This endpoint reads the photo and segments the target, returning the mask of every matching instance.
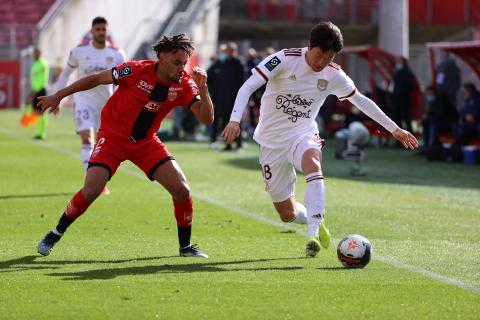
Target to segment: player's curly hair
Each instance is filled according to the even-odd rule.
[[[329,21],[323,21],[314,26],[311,31],[310,36],[310,40],[312,47],[320,47],[324,52],[332,50],[337,53],[343,49],[343,38],[342,34],[340,30],[336,25]]]
[[[173,50],[176,51],[179,49],[181,49],[187,52],[190,57],[194,50],[193,41],[190,40],[185,33],[181,34],[175,35],[171,37],[166,37],[168,36],[163,35],[161,39],[155,44],[152,47],[158,57],[161,52],[168,52]]]

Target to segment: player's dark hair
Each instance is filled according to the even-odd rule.
[[[98,16],[96,17],[92,20],[92,27],[97,24],[108,24],[107,20],[105,20],[107,19],[101,16]]]
[[[323,21],[314,26],[311,30],[310,35],[310,42],[312,47],[319,47],[324,52],[333,50],[337,53],[342,50],[343,46],[343,38],[342,34],[340,30],[336,25],[329,21]]]
[[[164,35],[162,37],[157,43],[152,46],[152,48],[155,52],[157,56],[162,52],[176,51],[179,49],[185,50],[190,57],[194,50],[193,41],[187,38],[186,33],[181,34],[175,35],[171,37],[168,37]]]

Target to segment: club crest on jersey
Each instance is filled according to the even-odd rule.
[[[276,56],[274,56],[271,60],[266,63],[265,62],[265,67],[270,71],[271,71],[281,63],[281,60]]]
[[[107,64],[109,64],[113,63],[114,60],[113,57],[109,56],[105,58]]]
[[[118,72],[118,77],[121,78],[126,76],[130,76],[132,74],[132,70],[130,66],[125,66],[121,68]]]
[[[172,101],[176,99],[177,95],[177,92],[173,91],[170,91],[168,94],[168,100]]]
[[[324,79],[319,79],[317,83],[317,87],[320,91],[324,91],[326,90],[328,85],[328,81]]]
[[[161,106],[161,104],[153,101],[149,101],[143,108],[151,112],[155,112],[158,111]]]

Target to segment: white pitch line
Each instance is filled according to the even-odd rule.
[[[480,293],[480,288],[456,279],[449,277],[412,265],[408,264],[396,259],[382,256],[375,254],[372,258],[380,261],[398,268],[420,274],[424,276],[459,288],[477,293]],[[274,226],[293,230],[301,235],[305,232],[300,228],[295,226],[289,225],[273,220],[267,218],[261,215],[251,212],[226,204],[223,202],[201,194],[194,193],[194,197],[208,203],[250,218],[260,222]],[[37,141],[20,138],[12,131],[0,128],[0,133],[21,141],[34,144],[38,146],[48,148],[63,154],[76,158],[78,157],[78,153],[57,146],[44,141]],[[145,174],[130,170],[125,167],[120,167],[119,171],[126,173],[127,175],[141,179],[145,179]]]

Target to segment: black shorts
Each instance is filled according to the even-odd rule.
[[[34,111],[39,112],[41,111],[41,108],[37,106],[38,102],[39,102],[38,97],[42,96],[46,96],[47,94],[46,90],[47,89],[43,88],[41,90],[35,93],[33,99],[32,103],[33,109]]]

